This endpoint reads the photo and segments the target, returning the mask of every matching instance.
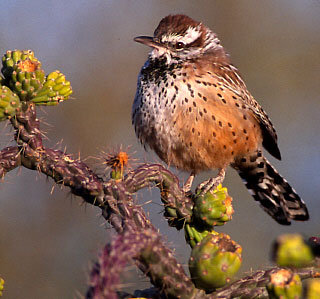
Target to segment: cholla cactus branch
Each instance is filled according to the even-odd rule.
[[[316,267],[312,267],[297,269],[295,271],[300,277],[301,279],[316,278],[320,278],[320,270],[319,266],[316,265]]]
[[[117,298],[116,289],[120,282],[119,276],[130,259],[137,259],[143,264],[150,274],[151,278],[155,285],[160,284],[156,282],[159,278],[163,287],[164,279],[166,282],[166,288],[168,289],[167,296],[177,298],[179,295],[182,298],[191,298],[198,292],[192,285],[187,277],[182,277],[177,273],[169,273],[176,266],[171,253],[162,246],[159,235],[152,230],[147,230],[135,232],[129,230],[116,238],[111,244],[106,246],[100,256],[99,260],[95,265],[91,273],[90,282],[90,287],[85,298]],[[158,271],[152,271],[155,266]]]
[[[133,193],[143,188],[149,187],[155,185],[160,188],[161,194],[162,194],[161,198],[164,203],[166,208],[173,208],[176,212],[178,221],[182,219],[183,223],[191,221],[193,205],[194,205],[193,200],[189,197],[187,197],[179,185],[179,180],[170,171],[166,169],[162,166],[158,164],[145,164],[132,171],[125,177],[124,182],[128,191]],[[171,219],[171,223],[175,226],[175,222]]]
[[[107,244],[100,255],[98,262],[96,262],[91,272],[90,279],[90,285],[85,298],[118,298],[116,293],[118,286],[120,283],[120,275],[131,258],[138,256],[141,249],[149,242],[145,234],[134,234],[130,232],[128,232],[119,235],[111,244]]]
[[[270,278],[272,274],[280,270],[282,268],[276,267],[268,270],[259,270],[254,273],[253,274],[236,281],[226,286],[211,294],[212,298],[218,299],[235,298],[244,295],[246,295],[242,298],[269,298],[266,290],[266,286],[270,283]],[[302,279],[314,278],[319,277],[320,273],[318,272],[316,268],[306,268],[302,269],[296,269],[295,271],[300,277]],[[261,297],[254,297],[256,291]]]
[[[80,196],[88,203],[98,206],[102,209],[104,217],[114,226],[118,233],[133,235],[139,235],[143,232],[147,231],[151,232],[153,243],[150,242],[148,247],[144,246],[143,253],[137,254],[134,257],[140,269],[153,281],[154,285],[160,288],[166,295],[183,293],[183,290],[188,293],[197,292],[195,288],[179,263],[175,260],[171,251],[161,241],[158,233],[146,216],[141,206],[135,205],[131,196],[132,190],[128,190],[124,181],[111,180],[106,183],[99,177],[85,164],[79,160],[75,160],[70,156],[58,150],[48,149],[43,146],[39,124],[33,104],[28,104],[25,110],[10,120],[16,131],[15,137],[19,146],[16,151],[20,150],[21,164],[30,169],[34,169],[51,177],[59,184],[62,184],[71,188],[72,193]],[[105,278],[111,279],[110,272],[107,270]],[[154,257],[156,257],[156,263],[152,263]],[[153,177],[152,170],[148,175]]]
[[[107,209],[103,211],[106,219],[111,220],[115,223],[115,227],[118,232],[130,236],[138,235],[136,238],[144,238],[143,245],[139,254],[130,257],[135,259],[139,268],[147,275],[149,276],[154,285],[160,288],[167,296],[176,298],[180,294],[184,294],[184,298],[196,298],[196,294],[203,294],[203,292],[195,288],[190,279],[185,273],[182,267],[173,256],[172,252],[162,242],[158,233],[146,216],[141,206],[135,205],[131,196],[126,187],[125,182],[112,180],[104,184],[105,202]],[[145,238],[148,238],[148,243],[145,243]],[[131,240],[131,237],[124,238]],[[115,215],[120,215],[120,217],[115,217]],[[120,254],[119,250],[116,251]]]
[[[7,147],[1,150],[0,153],[0,178],[3,178],[6,173],[21,165],[21,158],[19,149],[16,145],[15,147]]]
[[[102,193],[103,188],[102,181],[88,166],[79,160],[74,160],[71,156],[64,153],[62,151],[44,148],[42,142],[41,132],[39,126],[39,121],[36,117],[35,107],[34,104],[28,104],[24,112],[18,113],[15,117],[11,118],[11,122],[15,129],[16,129],[15,138],[20,148],[21,158],[21,164],[27,168],[37,170],[53,178],[58,184],[62,184],[71,188],[73,194],[82,196],[87,202],[95,205],[99,205],[103,202],[99,202],[99,197]]]
[[[39,121],[36,117],[35,106],[34,104],[23,105],[23,111],[18,113],[10,119],[13,126],[16,130],[15,134],[15,138],[19,146],[26,146],[26,143],[31,149],[36,150],[43,148]]]

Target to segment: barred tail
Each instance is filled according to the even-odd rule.
[[[263,155],[261,151],[257,151],[257,152],[248,157],[236,160],[233,166],[238,172],[255,200],[259,201],[263,209],[280,224],[287,225],[291,224],[291,220],[305,221],[309,219],[309,216],[307,208],[304,202],[289,184],[276,170]]]

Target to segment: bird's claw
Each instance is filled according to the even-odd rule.
[[[218,185],[222,183],[225,177],[225,169],[221,169],[218,174],[217,177],[213,178],[210,179],[203,182],[198,185],[195,191],[195,193],[199,195],[200,196],[202,196],[208,192],[213,192],[218,186]]]

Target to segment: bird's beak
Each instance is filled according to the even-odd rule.
[[[155,41],[153,37],[145,36],[139,36],[134,38],[134,41],[141,43],[150,47],[160,49],[160,48],[164,48],[164,45],[156,41]]]

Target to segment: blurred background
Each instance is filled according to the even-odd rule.
[[[270,218],[252,199],[236,172],[230,169],[224,184],[234,199],[234,220],[217,230],[230,234],[232,238],[243,246],[243,265],[238,275],[269,265],[269,249],[273,240],[281,233],[300,232],[307,236],[319,236],[320,230],[320,173],[319,136],[320,118],[320,1],[314,0],[253,1],[211,0],[186,1],[120,0],[18,1],[2,0],[0,4],[0,52],[4,54],[7,49],[32,49],[47,73],[58,69],[64,73],[73,86],[74,98],[58,106],[38,109],[39,117],[43,120],[42,129],[47,135],[46,146],[61,149],[83,158],[99,156],[101,151],[110,152],[120,147],[127,148],[139,162],[159,161],[153,153],[146,153],[136,140],[131,122],[131,105],[135,94],[137,73],[147,58],[149,49],[132,41],[136,35],[151,35],[161,19],[168,14],[183,13],[201,21],[217,33],[245,80],[251,92],[268,113],[277,129],[283,160],[270,159],[274,165],[288,180],[307,203],[312,219],[305,223],[295,223],[289,227],[282,227]],[[21,168],[8,173],[0,185],[0,275],[5,281],[5,298],[78,298],[85,293],[90,266],[103,246],[112,239],[112,230],[107,228],[98,208],[83,204],[81,199],[70,195],[68,188],[54,187],[53,180],[35,172]],[[158,190],[147,190],[138,194],[137,201],[144,206],[155,226],[159,228],[170,247],[175,248],[175,255],[182,264],[187,265],[190,249],[185,243],[183,233],[170,228],[163,217]],[[128,271],[118,289],[127,290],[148,287],[148,280],[143,277],[129,264]],[[0,148],[12,144],[13,132],[8,124],[0,123]],[[196,184],[216,173],[212,172],[197,177]],[[94,168],[98,168],[98,161],[92,158],[86,162]],[[183,181],[188,175],[174,170]]]

